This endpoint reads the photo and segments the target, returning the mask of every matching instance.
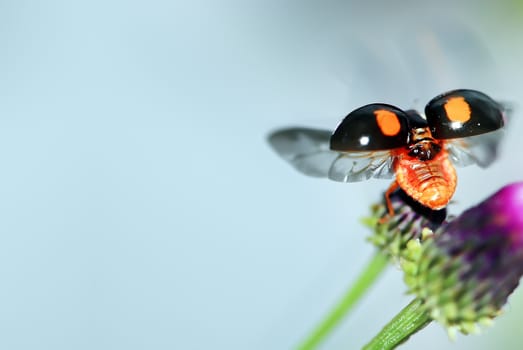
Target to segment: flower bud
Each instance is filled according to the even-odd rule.
[[[392,257],[397,258],[401,258],[406,250],[407,243],[412,240],[421,238],[425,228],[433,230],[440,226],[446,217],[446,209],[439,210],[435,211],[423,206],[408,196],[403,190],[399,189],[390,195],[391,204],[394,210],[394,215],[390,217],[384,200],[382,204],[378,204],[371,207],[372,213],[371,217],[364,219],[364,223],[372,229],[373,233],[368,239],[383,252]]]

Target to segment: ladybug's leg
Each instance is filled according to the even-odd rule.
[[[381,223],[385,223],[388,219],[394,215],[394,211],[391,200],[390,201],[390,196],[399,186],[399,184],[395,180],[389,187],[386,192],[385,195],[385,199],[388,212],[388,216],[386,215],[382,217],[379,221]]]
[[[385,195],[386,202],[388,211],[390,216],[392,217],[394,214],[394,210],[390,199],[390,195],[398,188],[399,188],[399,183],[398,185],[397,181],[394,181],[389,187],[386,192]]]

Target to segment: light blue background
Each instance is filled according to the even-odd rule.
[[[494,97],[522,104],[522,9],[509,2],[466,1],[461,3],[405,1],[388,2],[306,1],[17,1],[0,1],[0,349],[286,349],[292,347],[322,317],[374,252],[364,239],[368,233],[358,221],[389,183],[377,180],[346,185],[302,177],[276,157],[264,140],[269,130],[289,124],[332,127],[354,107],[377,101],[421,109],[428,99],[448,89],[463,87],[478,89]],[[357,349],[409,301],[399,271],[392,266],[354,313],[326,343],[325,349]],[[500,160],[487,171],[473,167],[459,170],[459,186],[450,212],[457,213],[509,182],[521,179],[522,126],[519,109],[507,131]],[[521,349],[523,338],[520,329],[523,296],[517,292],[500,320],[482,336],[460,337],[452,344],[439,325],[431,325],[402,348],[407,349]]]

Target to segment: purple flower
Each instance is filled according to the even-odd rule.
[[[432,238],[421,244],[416,271],[409,276],[410,285],[413,292],[424,301],[433,318],[449,327],[453,327],[467,334],[475,329],[475,323],[482,320],[491,319],[496,316],[518,284],[523,272],[523,181],[505,187],[478,205],[467,210],[453,220],[444,224],[437,230]]]

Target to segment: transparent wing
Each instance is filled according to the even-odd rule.
[[[459,166],[465,166],[473,164],[476,164],[484,168],[489,166],[497,158],[499,145],[504,133],[504,127],[493,132],[465,138],[446,140],[446,148],[453,163]]]
[[[392,165],[394,159],[391,155],[389,151],[376,151],[372,152],[352,152],[348,153],[340,151],[338,156],[333,163],[329,170],[328,176],[331,180],[343,182],[354,182],[366,180],[372,178],[382,178],[389,179],[394,176]]]
[[[329,147],[331,132],[327,130],[312,129],[306,128],[289,128],[275,131],[269,135],[268,141],[275,151],[299,171],[307,175],[317,177],[327,177],[330,167],[339,154],[330,150]]]
[[[306,175],[317,177],[327,177],[335,181],[344,182],[354,182],[366,180],[372,177],[381,178],[392,178],[394,175],[392,167],[393,159],[389,151],[359,152],[339,152],[330,150],[329,145],[332,131],[304,128],[289,128],[275,131],[269,135],[268,141],[275,151],[299,171]]]
[[[506,126],[509,122],[510,123],[512,118],[515,107],[514,103],[507,101],[497,101],[501,109],[503,116],[504,125]]]

